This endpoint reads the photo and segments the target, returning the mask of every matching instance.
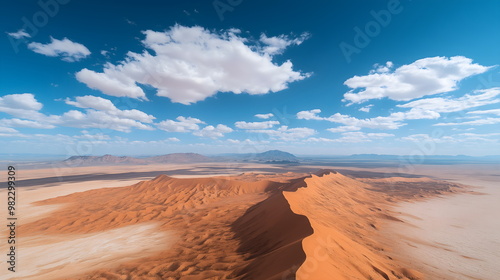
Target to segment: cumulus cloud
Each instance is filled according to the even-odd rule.
[[[312,109],[314,110],[302,111],[301,111],[297,113],[297,117],[298,119],[311,120],[326,120],[326,119],[317,115],[317,114],[321,113],[321,109]]]
[[[267,144],[271,143],[269,141],[261,140],[257,140],[257,141],[249,139],[242,140],[232,139],[227,139],[226,141],[231,144],[248,145],[260,145]]]
[[[411,110],[404,112],[398,112],[392,113],[388,116],[380,116],[372,118],[361,119],[347,115],[337,113],[328,117],[324,117],[317,115],[322,112],[320,109],[316,109],[307,111],[301,111],[297,113],[297,119],[314,120],[321,120],[343,124],[343,127],[328,129],[332,132],[341,132],[346,129],[351,130],[358,130],[361,128],[382,129],[386,130],[393,129],[397,129],[405,125],[404,120],[431,119],[436,119],[440,117],[440,114],[436,112],[422,108],[412,108]]]
[[[313,137],[309,138],[303,141],[306,142],[318,143],[327,142],[336,142],[335,139],[332,139],[320,137]]]
[[[52,57],[60,56],[62,60],[69,62],[73,62],[78,61],[86,57],[91,54],[88,48],[81,44],[72,41],[67,38],[60,40],[50,37],[51,41],[50,43],[45,44],[34,42],[28,44],[28,48],[37,53]]]
[[[316,109],[308,111],[302,111],[296,114],[298,119],[313,120],[323,120],[331,122],[343,124],[345,126],[350,127],[350,130],[357,130],[353,127],[361,128],[382,129],[397,129],[400,127],[406,124],[401,122],[404,120],[406,115],[403,113],[394,113],[389,116],[385,117],[379,117],[363,119],[359,119],[354,117],[337,113],[329,117],[322,117],[318,115],[322,111],[319,109]],[[329,131],[335,132],[339,132],[334,128]]]
[[[6,127],[0,126],[0,133],[17,133],[19,132],[15,129],[8,127]],[[0,123],[1,125],[1,121]]]
[[[24,93],[22,94],[16,94],[6,95],[0,98],[0,112],[3,112],[19,118],[26,118],[28,119],[37,118],[39,119],[44,117],[41,113],[37,112],[42,109],[43,105],[35,99],[34,95],[30,93]]]
[[[382,65],[378,64],[378,63],[373,66],[374,69],[370,70],[369,74],[382,73],[386,73],[390,72],[394,65],[393,62],[389,61],[384,65]]]
[[[445,141],[450,141],[452,138],[448,136],[445,137],[447,138],[439,137],[441,138],[432,137],[428,134],[412,134],[412,135],[401,137],[401,140],[405,141],[414,142],[418,142],[416,143],[422,142],[429,143],[427,142],[441,143]]]
[[[110,115],[122,118],[134,120],[145,123],[152,123],[155,117],[147,114],[141,111],[135,109],[129,110],[119,110],[110,100],[94,96],[88,95],[86,96],[79,96],[75,98],[75,101],[70,100],[69,98],[65,100],[65,103],[79,108],[89,109],[93,109],[105,112]]]
[[[500,116],[500,109],[492,109],[490,110],[480,110],[468,112],[468,114],[480,114],[478,115],[490,114]]]
[[[166,141],[171,142],[180,142],[180,139],[179,139],[175,137],[170,137],[166,139]]]
[[[214,139],[224,137],[224,134],[232,132],[234,130],[229,127],[225,125],[221,124],[220,124],[216,126],[215,127],[211,125],[207,126],[200,130],[193,132],[193,135],[198,136],[210,138]]]
[[[369,106],[365,106],[359,109],[359,111],[368,113],[369,112],[370,112],[372,106],[373,108],[373,105],[367,105]]]
[[[196,118],[180,116],[173,120],[165,120],[161,122],[156,124],[157,128],[169,132],[191,133],[196,136],[205,137],[214,139],[224,137],[224,134],[229,133],[234,130],[229,127],[223,124],[219,124],[215,126],[211,125],[208,125],[202,128],[199,126],[206,123],[201,120]]]
[[[30,37],[32,36],[27,33],[22,29],[12,33],[6,33],[10,36],[16,39],[27,38],[32,38]]]
[[[97,73],[86,68],[76,73],[77,80],[85,84],[92,89],[99,90],[103,93],[111,96],[136,98],[137,99],[147,100],[146,96],[143,90],[137,85],[135,80],[131,78],[119,71],[109,70],[112,68],[105,68],[103,73]]]
[[[1,119],[0,121],[0,125],[4,125],[10,127],[22,127],[29,128],[46,129],[50,129],[55,128],[55,126],[51,124],[43,123],[37,122],[39,121],[23,120],[15,118],[14,118],[12,119]]]
[[[342,132],[355,131],[359,130],[362,128],[355,126],[338,126],[340,127],[332,128],[327,129],[328,131],[336,133]]]
[[[338,139],[336,139],[338,143],[339,142],[348,142],[352,143],[365,142],[370,142],[373,140],[386,138],[390,137],[394,137],[394,134],[382,133],[375,133],[353,132],[344,132],[346,133],[342,133],[342,137]]]
[[[436,126],[451,126],[468,125],[475,126],[482,125],[486,125],[499,124],[500,122],[500,118],[493,118],[489,117],[491,118],[487,118],[470,121],[464,122],[456,122],[438,123],[433,125]]]
[[[284,35],[275,36],[271,37],[267,37],[265,34],[261,34],[260,40],[264,45],[263,52],[270,55],[281,54],[288,47],[292,45],[299,45],[301,44],[310,37],[310,33],[303,33],[302,35],[296,38],[290,38],[290,36]]]
[[[213,32],[198,26],[190,27],[177,25],[164,32],[158,32],[150,30],[143,31],[145,38],[142,42],[146,49],[141,53],[128,52],[126,60],[116,65],[108,63],[104,67],[104,71],[100,73],[85,69],[77,73],[77,79],[92,88],[114,96],[125,96],[135,98],[144,98],[145,94],[137,84],[149,85],[157,89],[157,95],[169,98],[175,103],[189,104],[201,101],[219,92],[246,93],[254,95],[280,91],[287,88],[288,84],[308,77],[308,75],[294,70],[291,60],[281,64],[273,63],[273,53],[267,52],[250,43],[248,39],[239,36],[237,30],[232,29],[222,32]]]
[[[279,121],[271,121],[255,122],[251,122],[239,121],[235,123],[235,125],[236,127],[242,129],[266,129],[271,128],[275,125],[279,125]]]
[[[162,130],[169,132],[191,132],[196,131],[200,129],[199,124],[204,124],[204,122],[196,118],[179,116],[175,119],[178,121],[170,120],[166,120],[161,122],[157,124],[157,127]]]
[[[288,126],[282,126],[275,130],[269,129],[248,130],[248,132],[257,133],[261,133],[266,134],[275,139],[278,139],[286,141],[292,141],[305,138],[316,134],[316,131],[313,129],[304,127],[292,128],[288,128]]]
[[[34,95],[30,93],[24,93],[22,94],[16,94],[6,95],[0,98],[0,106],[3,110],[7,110],[9,108],[14,110],[15,109],[32,110],[36,111],[42,109],[43,105],[35,99]]]
[[[477,90],[470,94],[465,94],[464,96],[456,98],[449,97],[427,98],[421,99],[396,106],[402,108],[409,108],[409,110],[404,112],[394,112],[387,116],[380,116],[372,118],[361,119],[339,113],[326,117],[320,116],[321,110],[317,109],[305,111],[301,111],[297,113],[297,118],[308,120],[320,120],[343,124],[342,127],[327,129],[332,132],[343,132],[349,130],[359,130],[360,128],[383,129],[397,129],[402,126],[406,125],[405,120],[437,119],[441,117],[441,113],[447,113],[460,111],[476,107],[500,103],[499,94],[500,96],[500,88],[490,88],[492,89]],[[487,119],[477,120],[469,122],[459,123],[443,123],[435,124],[440,126],[453,125],[459,125],[461,124],[468,125],[494,124],[498,122],[492,117]]]
[[[381,69],[378,65],[376,70],[365,76],[354,76],[343,83],[352,89],[344,94],[344,100],[351,103],[361,103],[373,99],[387,98],[399,101],[407,101],[425,96],[448,92],[452,91],[457,89],[457,84],[462,80],[473,75],[479,74],[487,71],[490,67],[483,66],[476,63],[472,63],[472,59],[461,56],[449,57],[431,57],[418,60],[410,64],[401,66],[393,71],[387,65]]]
[[[383,133],[374,133],[354,132],[345,132],[341,134],[342,137],[336,139],[324,138],[309,138],[304,141],[309,142],[317,143],[326,142],[347,143],[351,143],[370,142],[376,140],[394,136],[393,134]]]
[[[274,114],[270,113],[266,114],[256,114],[255,117],[262,119],[268,119],[274,117]]]
[[[71,110],[58,117],[56,124],[73,127],[82,128],[91,128],[110,129],[125,132],[130,132],[132,128],[135,128],[145,130],[153,130],[153,128],[136,120],[126,117],[121,117],[105,111],[100,111],[89,109],[85,113],[75,110]]]
[[[467,142],[471,143],[484,142],[499,142],[500,138],[500,133],[485,133],[481,134],[475,133],[459,133],[461,134],[456,134],[439,137],[433,137],[428,134],[414,134],[407,136],[401,138],[402,141],[405,141],[421,143],[425,142],[444,143],[463,143]]]
[[[44,106],[35,99],[35,95],[26,93],[24,94],[13,94],[0,97],[0,112],[4,112],[17,118],[10,119],[4,119],[2,123],[17,127],[46,128],[53,128],[56,126],[64,126],[82,128],[94,128],[109,129],[126,132],[130,132],[132,128],[151,130],[154,128],[144,123],[152,123],[155,117],[138,110],[119,110],[108,100],[103,98],[92,96],[84,96],[76,97],[75,100],[67,99],[64,101],[69,105],[85,109],[85,112],[75,110],[71,110],[61,115],[46,115],[38,111]]]
[[[408,108],[433,111],[439,113],[445,113],[461,111],[471,108],[487,105],[499,103],[500,99],[496,97],[500,95],[500,88],[490,88],[492,89],[478,90],[474,91],[473,94],[467,94],[458,98],[427,98],[414,101],[401,105],[397,105],[397,107]]]

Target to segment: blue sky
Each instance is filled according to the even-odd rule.
[[[499,19],[500,2],[496,1],[340,1],[258,1],[236,0],[196,1],[111,1],[43,0],[39,1],[3,1],[1,10],[2,26],[0,104],[0,153],[22,153],[72,155],[94,154],[145,155],[177,152],[222,153],[248,153],[279,149],[302,155],[334,155],[368,153],[410,155],[481,155],[500,154],[500,52]]]

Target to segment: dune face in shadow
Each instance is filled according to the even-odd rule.
[[[272,190],[279,190],[290,184],[287,178],[281,182],[270,181],[265,179],[250,181],[243,178],[211,178],[179,179],[161,175],[153,180],[141,182],[128,187],[123,187],[93,190],[45,200],[38,203],[39,205],[62,204],[61,208],[47,217],[21,226],[20,230],[28,237],[52,234],[65,234],[69,236],[79,236],[83,234],[98,234],[110,230],[118,230],[126,226],[131,226],[147,222],[155,222],[159,225],[158,232],[170,232],[174,241],[171,247],[155,254],[135,254],[143,258],[135,261],[125,257],[116,259],[116,264],[75,277],[73,279],[123,279],[172,279],[235,279],[235,272],[246,267],[248,255],[238,251],[240,243],[230,225],[245,213],[247,209],[268,197]]]
[[[285,198],[282,193],[278,193],[252,207],[241,217],[233,224],[233,229],[236,233],[236,237],[241,240],[241,244],[237,251],[243,254],[249,255],[250,262],[247,266],[235,273],[243,279],[295,279],[295,273],[297,269],[304,261],[306,257],[301,242],[305,237],[312,234],[313,230],[307,217],[293,213],[288,202]]]
[[[388,219],[394,219],[388,209],[390,197],[375,187],[327,169],[313,175],[288,173],[280,174],[245,174],[229,177],[193,178],[180,179],[161,175],[150,181],[143,181],[131,186],[99,189],[57,197],[38,202],[39,206],[60,205],[51,215],[20,226],[24,238],[37,240],[36,246],[65,245],[52,240],[44,240],[43,235],[64,236],[69,242],[103,234],[108,245],[92,243],[94,247],[114,246],[107,254],[96,251],[97,255],[108,256],[110,260],[89,270],[89,259],[77,245],[66,248],[65,254],[81,256],[72,266],[72,272],[80,272],[71,279],[173,279],[194,280],[217,279],[301,280],[360,279],[422,279],[420,274],[404,267],[388,255],[386,248],[377,241],[378,231]],[[152,239],[141,241],[153,246],[155,250],[129,251],[120,242],[134,238],[126,234],[104,235],[111,232],[133,232],[124,230],[155,223],[154,230],[144,233]],[[51,269],[51,278],[39,272],[32,272],[33,279],[59,279],[55,275],[67,277],[62,267],[40,264]]]

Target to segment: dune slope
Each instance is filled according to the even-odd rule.
[[[390,217],[381,207],[384,199],[383,195],[368,190],[370,186],[338,173],[330,173],[320,177],[313,175],[305,180],[307,187],[299,189],[295,192],[284,192],[284,196],[287,200],[293,212],[307,217],[315,233],[303,239],[302,246],[307,258],[298,270],[296,279],[305,280],[340,279],[420,279],[418,273],[401,267],[385,254],[384,250],[376,240],[378,223],[381,218]]]
[[[60,204],[61,208],[50,215],[21,226],[20,231],[24,236],[39,241],[36,245],[50,245],[57,251],[58,242],[48,237],[64,235],[67,240],[88,240],[81,237],[154,222],[156,231],[168,234],[170,242],[155,240],[150,233],[137,246],[152,244],[159,250],[135,251],[133,258],[110,256],[115,262],[100,266],[88,266],[89,262],[81,263],[79,268],[68,271],[54,269],[51,273],[60,275],[61,279],[172,279],[193,280],[218,279],[299,280],[362,279],[423,279],[419,273],[403,267],[400,262],[388,255],[388,247],[379,242],[379,230],[388,219],[396,220],[388,209],[389,196],[376,187],[333,171],[326,170],[310,176],[289,173],[268,175],[260,174],[245,174],[233,177],[191,178],[181,179],[161,175],[150,181],[145,181],[126,187],[100,189],[82,192],[40,201],[39,205]],[[94,252],[99,248],[92,248],[93,243],[79,244]],[[131,240],[126,231],[122,231],[121,241]],[[111,237],[108,245],[115,244]]]

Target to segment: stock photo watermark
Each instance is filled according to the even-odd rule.
[[[218,16],[220,20],[220,21],[224,21],[224,14],[228,12],[233,12],[235,8],[236,7],[240,5],[243,1],[244,0],[216,0],[212,2],[214,9]]]
[[[372,20],[368,21],[361,27],[357,26],[353,28],[354,34],[352,41],[348,42],[343,41],[338,45],[347,63],[351,63],[353,54],[358,54],[371,43],[371,41],[381,33],[383,29],[390,25],[394,16],[400,14],[404,9],[400,0],[388,0],[386,9],[378,10],[380,11],[371,10],[370,13]]]
[[[16,54],[19,52],[19,46],[27,43],[27,38],[33,38],[38,34],[40,29],[44,27],[49,23],[50,19],[56,16],[60,11],[61,6],[67,4],[72,0],[39,0],[37,3],[40,9],[28,17],[24,16],[21,18],[22,26],[17,30],[26,33],[21,36],[12,36],[7,33],[10,43]]]

